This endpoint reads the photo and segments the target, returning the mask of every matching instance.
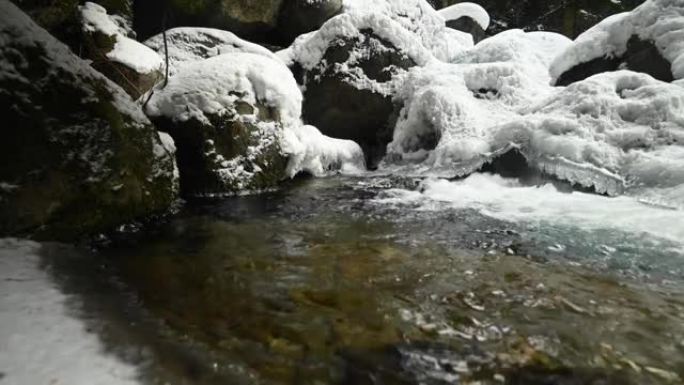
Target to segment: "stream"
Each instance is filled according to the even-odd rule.
[[[138,368],[140,382],[154,384],[450,384],[571,385],[680,384],[684,375],[684,261],[681,211],[651,206],[628,198],[613,198],[557,191],[553,186],[523,187],[496,176],[480,175],[465,181],[434,181],[385,176],[296,179],[280,190],[260,195],[188,202],[177,215],[153,226],[107,239],[96,250],[53,244],[42,244],[41,259],[62,290],[73,298],[74,311],[101,340],[107,351]]]

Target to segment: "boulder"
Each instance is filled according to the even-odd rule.
[[[251,190],[261,190],[274,187],[285,177],[288,158],[282,148],[281,140],[285,126],[298,122],[301,106],[301,94],[287,68],[279,62],[260,55],[249,53],[229,53],[192,63],[182,67],[170,80],[166,87],[155,92],[147,105],[146,113],[160,129],[170,134],[178,144],[177,156],[180,172],[182,195],[191,197],[233,194]]]
[[[604,20],[578,37],[570,46],[555,59],[549,69],[556,85],[567,85],[599,73],[625,69],[646,73],[657,79],[667,82],[684,78],[684,48],[681,37],[684,32],[684,3],[667,0],[650,0],[631,12],[614,15]]]
[[[97,4],[88,2],[80,8],[82,32],[80,55],[84,58],[90,60],[93,67],[123,88],[133,99],[137,99],[155,86],[163,77],[162,71],[163,67],[162,59],[156,52],[142,44],[126,36],[128,32],[118,19],[107,14],[107,9]]]
[[[61,41],[70,46],[77,54],[80,50],[81,28],[80,20],[79,5],[83,1],[75,0],[62,0],[58,1],[48,0],[23,0],[15,3],[33,19],[37,23]],[[117,20],[126,25],[132,25],[132,4],[131,0],[94,0],[91,2],[99,4],[107,9],[110,14],[116,16]]]
[[[633,71],[646,73],[659,80],[670,82],[674,81],[670,62],[665,59],[655,45],[653,41],[647,41],[641,40],[638,36],[634,35],[628,40],[626,50],[622,55],[614,57],[607,55],[584,62],[576,64],[564,72],[556,79],[555,84],[559,86],[565,86],[583,80],[599,73],[616,71],[619,69],[628,69]]]
[[[328,21],[322,29],[308,38],[295,44],[283,58],[296,68],[300,68],[304,90],[303,118],[305,122],[317,126],[323,134],[337,138],[353,140],[363,148],[368,166],[372,168],[381,160],[391,139],[398,108],[392,101],[398,75],[411,67],[427,62],[432,57],[413,34],[385,16],[377,14],[344,14]]]
[[[44,239],[68,240],[112,229],[122,224],[166,212],[177,198],[177,184],[173,148],[168,137],[160,137],[143,113],[124,92],[37,25],[10,2],[2,0],[0,6],[0,108],[3,119],[4,140],[0,143],[0,232],[3,236],[30,235]]]

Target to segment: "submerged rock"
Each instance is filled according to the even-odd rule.
[[[68,48],[57,41],[9,2],[2,0],[0,4],[2,21],[0,29],[0,98],[5,136],[0,146],[0,232],[4,235],[19,235],[32,234],[40,238],[64,240],[108,230],[127,222],[166,212],[177,197],[177,185],[171,142],[166,138],[161,138],[141,111],[123,91],[70,52]]]

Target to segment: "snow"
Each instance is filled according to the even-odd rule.
[[[114,62],[122,64],[141,74],[146,74],[163,69],[163,63],[161,57],[154,51],[142,44],[125,36],[128,32],[121,28],[117,20],[118,16],[112,16],[108,15],[106,9],[99,5],[91,2],[87,2],[79,7],[83,22],[83,30],[86,32],[98,32],[108,36],[114,37],[115,41],[114,49],[106,54],[107,58]]]
[[[393,19],[381,13],[357,13],[353,12],[339,15],[327,21],[320,29],[307,38],[299,39],[293,44],[290,56],[305,69],[310,70],[320,64],[325,53],[332,43],[341,38],[355,39],[361,37],[361,30],[370,30],[379,37],[389,42],[419,65],[423,65],[433,59],[432,54],[417,40],[415,35]]]
[[[627,43],[632,36],[636,36],[645,41],[653,41],[660,52],[672,65],[672,72],[675,79],[684,79],[684,3],[680,0],[648,0],[631,12],[614,15],[604,20],[578,37],[572,45],[556,59],[551,67],[552,78],[557,79],[565,72],[579,64],[606,56],[611,57],[619,57],[627,51]]]
[[[600,74],[565,88],[549,87],[545,67],[553,53],[544,49],[536,53],[524,47],[533,47],[522,32],[509,31],[482,43],[462,55],[460,64],[433,63],[424,67],[411,69],[397,98],[404,102],[384,166],[397,172],[410,172],[428,175],[464,176],[475,171],[492,158],[511,148],[518,148],[526,155],[529,164],[543,172],[609,195],[647,195],[668,205],[678,207],[684,204],[684,198],[658,193],[657,189],[672,189],[684,183],[684,159],[682,155],[684,139],[684,93],[680,87],[656,80],[647,75],[625,71]],[[429,148],[427,138],[437,138],[436,148]]]
[[[166,30],[169,60],[169,74],[174,75],[183,66],[212,57],[228,53],[249,53],[264,56],[277,61],[281,59],[264,47],[241,39],[231,32],[216,29],[206,28],[180,27]],[[161,57],[165,56],[163,35],[159,34],[145,41],[145,45],[158,53]]]
[[[427,179],[420,187],[419,191],[391,190],[379,198],[378,202],[386,204],[410,204],[418,210],[433,211],[441,211],[446,208],[463,209],[473,209],[487,216],[505,221],[529,223],[540,227],[551,226],[563,226],[574,227],[589,231],[608,229],[618,230],[637,235],[646,233],[652,237],[670,241],[684,247],[684,223],[681,219],[684,215],[683,209],[668,209],[646,204],[627,196],[612,198],[578,192],[568,193],[560,192],[551,184],[539,186],[526,186],[514,179],[507,179],[491,174],[475,174],[463,180],[453,182],[441,179]]]
[[[250,53],[231,53],[217,56],[183,66],[180,72],[170,78],[165,88],[156,91],[148,103],[146,111],[149,116],[155,117],[164,116],[175,121],[186,121],[192,118],[206,124],[211,124],[208,115],[222,115],[231,111],[239,99],[255,106],[257,102],[276,109],[280,117],[285,121],[297,121],[301,115],[302,96],[290,71],[281,63],[263,56]]]
[[[0,239],[0,334],[0,369],[4,376],[0,380],[5,385],[21,385],[26,384],[119,385],[138,384],[136,368],[105,352],[98,337],[89,332],[86,324],[74,316],[70,304],[74,299],[61,292],[41,265],[40,251],[41,245],[30,241],[11,239]]]
[[[490,24],[490,17],[486,10],[478,4],[469,2],[461,2],[439,10],[439,14],[446,20],[456,20],[462,17],[469,17],[479,24],[483,30],[487,30]]]

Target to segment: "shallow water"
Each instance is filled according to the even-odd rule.
[[[441,199],[428,184],[409,178],[335,178],[296,181],[281,191],[258,196],[189,203],[175,218],[136,235],[117,239],[95,255],[57,246],[46,247],[44,255],[67,291],[81,296],[82,311],[110,349],[140,367],[144,383],[213,384],[225,383],[332,384],[676,384],[684,377],[684,259],[675,239],[608,222],[587,227],[576,221],[553,221],[553,217],[534,215],[534,201],[543,205],[560,202],[559,197],[536,199],[524,210],[494,210],[507,200],[473,194],[456,199]],[[671,214],[645,210],[641,215],[660,217]],[[567,218],[574,218],[569,206]]]

